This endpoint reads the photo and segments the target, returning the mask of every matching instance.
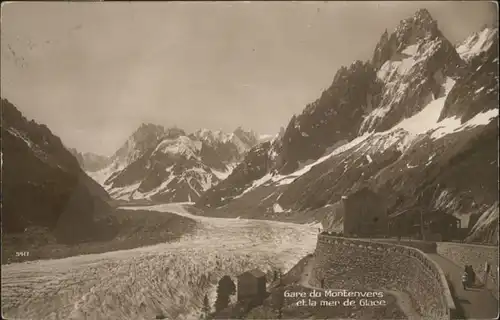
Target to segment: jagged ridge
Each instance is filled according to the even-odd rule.
[[[226,177],[242,158],[247,150],[258,142],[257,134],[251,132],[247,132],[240,128],[236,129],[234,133],[227,134],[220,131],[200,130],[190,134],[179,128],[165,128],[161,126],[152,124],[142,124],[110,160],[111,164],[107,167],[97,172],[91,173],[95,180],[102,184],[114,199],[129,201],[142,201],[181,202],[197,200],[200,195]]]
[[[495,202],[498,187],[495,179],[498,165],[496,152],[498,123],[492,120],[498,117],[498,45],[484,46],[463,60],[455,48],[442,34],[427,10],[420,10],[412,17],[403,21],[393,33],[385,33],[376,47],[371,62],[355,62],[349,68],[343,67],[337,73],[332,84],[317,101],[307,106],[301,114],[292,118],[283,136],[272,141],[266,156],[249,155],[225,182],[208,191],[196,204],[201,207],[221,207],[220,211],[227,212],[238,211],[246,198],[253,198],[254,208],[265,212],[302,211],[307,215],[312,209],[325,208],[338,202],[342,195],[367,186],[388,198],[388,213],[394,213],[409,207],[433,208],[456,215],[466,223],[471,214],[481,214]],[[244,173],[250,162],[260,170]],[[241,209],[238,215],[245,216]]]

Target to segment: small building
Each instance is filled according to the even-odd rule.
[[[434,216],[427,220],[426,227],[426,231],[430,234],[441,234],[441,241],[445,241],[457,239],[460,237],[461,220],[454,216],[450,214],[441,213]]]
[[[388,224],[388,219],[384,199],[380,196],[368,188],[366,187],[342,197],[340,201],[343,209],[343,235],[350,236],[354,235],[363,237],[366,236],[378,236],[387,234]]]
[[[266,289],[266,274],[258,269],[252,269],[254,270],[247,271],[242,274],[238,276],[237,291],[238,301],[241,302],[247,300],[257,300],[261,301],[265,299],[267,294]]]
[[[409,208],[396,213],[389,215],[389,235],[399,237],[405,236],[406,237],[411,237],[419,233],[420,233],[421,229],[419,225],[420,220],[417,215],[414,208]]]
[[[411,208],[390,216],[390,233],[395,236],[416,236],[422,239],[437,241],[446,241],[461,238],[461,220],[452,215],[436,210],[427,210],[416,208]]]

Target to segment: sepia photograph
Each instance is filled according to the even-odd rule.
[[[314,319],[413,320],[498,319],[499,313],[499,63],[498,4],[493,1],[45,1],[36,2],[12,1],[1,4],[1,317],[10,320],[117,320]]]

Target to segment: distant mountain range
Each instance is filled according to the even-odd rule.
[[[101,170],[110,164],[110,158],[105,156],[100,155],[90,152],[80,152],[74,148],[67,149],[75,156],[78,162],[83,169],[89,172],[93,172]]]
[[[186,202],[196,201],[201,194],[228,176],[232,170],[250,148],[269,138],[269,136],[260,136],[253,132],[238,128],[232,133],[202,129],[190,134],[179,128],[165,128],[161,126],[152,124],[142,124],[113,156],[109,158],[88,154],[83,154],[73,151],[83,168],[98,182],[102,185],[114,199],[126,201],[137,201]]]
[[[254,147],[226,179],[203,194],[195,206],[218,216],[265,217],[270,219],[300,213],[304,216],[316,217],[315,212],[322,212],[342,228],[343,215],[334,211],[343,196],[366,187],[386,197],[388,214],[393,214],[412,208],[434,210],[455,215],[465,227],[470,219],[477,219],[476,223],[470,231],[468,240],[496,242],[498,232],[498,28],[485,27],[455,46],[447,40],[428,11],[423,9],[403,21],[392,33],[386,32],[381,36],[370,61],[357,61],[338,70],[330,87],[323,92],[320,98],[307,106],[301,114],[293,116],[285,130],[278,138]],[[408,222],[415,210],[408,210]]]

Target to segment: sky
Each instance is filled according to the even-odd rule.
[[[230,132],[239,126],[263,134],[274,134],[287,125],[290,118],[319,97],[332,81],[337,69],[356,60],[369,60],[385,28],[390,32],[403,20],[421,8],[427,8],[446,37],[453,42],[461,41],[484,25],[497,23],[498,10],[495,3],[479,1],[465,2],[438,1],[420,2],[372,2],[71,2],[24,2],[2,3],[1,30],[1,94],[17,106],[27,118],[46,124],[69,147],[76,147],[79,151],[112,155],[143,122],[179,127],[189,132],[202,128]]]

